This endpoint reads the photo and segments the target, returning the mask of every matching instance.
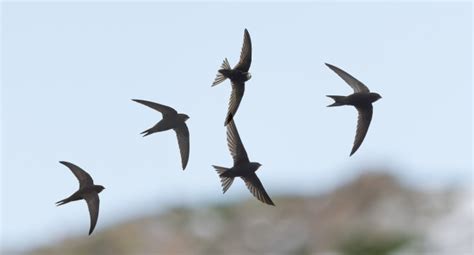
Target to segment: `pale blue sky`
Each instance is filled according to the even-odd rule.
[[[1,182],[2,248],[36,245],[56,240],[70,234],[85,236],[90,225],[85,203],[77,202],[58,208],[53,204],[78,189],[77,181],[67,168],[59,164],[59,160],[71,161],[87,170],[106,190],[101,193],[101,210],[96,232],[116,222],[171,205],[197,205],[204,202],[217,203],[252,197],[241,181],[236,181],[226,194],[222,195],[219,179],[210,164],[230,166],[232,162],[226,144],[223,124],[230,90],[229,81],[214,88],[210,86],[224,57],[234,66],[240,54],[244,27],[249,30],[253,45],[252,79],[247,83],[246,93],[235,120],[250,159],[264,164],[258,173],[270,196],[291,192],[310,194],[326,190],[368,168],[382,166],[412,183],[429,186],[468,182],[472,174],[472,9],[471,3],[336,3],[175,3],[16,3],[2,3],[1,89],[2,125]],[[331,102],[325,94],[351,94],[351,89],[334,73],[325,66],[326,61],[347,71],[384,97],[375,104],[373,121],[366,139],[356,154],[349,157],[355,131],[356,111],[348,107],[326,108]],[[169,131],[143,138],[138,134],[162,118],[159,113],[131,101],[132,98],[145,99],[169,105],[190,116],[191,148],[190,160],[186,171],[182,171],[175,134]]]

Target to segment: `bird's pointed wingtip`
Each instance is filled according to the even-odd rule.
[[[270,198],[269,201],[265,202],[267,204],[272,206],[276,206],[272,200]]]

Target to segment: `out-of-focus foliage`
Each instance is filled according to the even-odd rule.
[[[377,235],[362,232],[355,234],[348,239],[342,242],[339,251],[344,255],[386,255],[393,254],[393,252],[398,250],[409,242],[410,238],[406,235],[398,235],[394,234],[390,235],[381,234]]]
[[[204,205],[199,208],[189,208],[183,207],[171,209],[166,212],[133,220],[105,229],[99,229],[91,236],[70,237],[57,244],[33,250],[25,254],[38,255],[99,254],[103,255],[138,254],[313,254],[368,255],[399,254],[422,254],[427,248],[424,241],[433,224],[451,212],[455,202],[456,192],[425,192],[402,185],[391,175],[368,173],[328,193],[303,197],[273,197],[276,207],[265,205],[253,198],[229,205]]]

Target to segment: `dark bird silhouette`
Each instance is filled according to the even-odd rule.
[[[274,204],[261,183],[255,172],[258,170],[261,164],[257,162],[250,162],[246,151],[243,145],[234,122],[232,119],[227,126],[227,141],[230,152],[233,158],[234,164],[232,168],[226,168],[213,165],[219,175],[223,189],[223,194],[227,191],[233,182],[235,177],[241,177],[252,194],[259,200],[264,203],[275,206]]]
[[[378,93],[373,93],[361,82],[346,72],[339,68],[335,66],[326,63],[326,65],[345,81],[354,91],[354,93],[348,96],[344,96],[328,95],[327,96],[335,100],[334,104],[328,105],[329,107],[345,105],[349,105],[353,106],[357,109],[358,113],[358,120],[356,133],[354,142],[352,150],[349,156],[351,156],[355,153],[362,143],[367,133],[372,117],[373,112],[373,108],[372,103],[383,97],[381,97]]]
[[[181,155],[182,167],[184,171],[188,163],[190,147],[189,136],[189,131],[187,126],[185,123],[189,118],[189,116],[185,114],[179,113],[174,109],[168,106],[144,100],[132,99],[134,101],[147,106],[158,111],[162,113],[163,119],[156,124],[152,127],[146,130],[141,133],[144,137],[151,134],[172,129],[176,132],[179,147]]]
[[[222,64],[212,85],[213,86],[219,84],[228,78],[231,80],[232,88],[231,96],[229,101],[228,112],[224,125],[226,125],[232,120],[236,113],[239,107],[241,101],[244,94],[245,88],[245,82],[251,78],[251,74],[248,72],[251,64],[252,52],[252,48],[250,36],[246,28],[244,32],[244,37],[243,46],[241,51],[240,60],[232,70],[226,57]]]
[[[79,167],[71,163],[63,161],[59,162],[69,168],[79,181],[80,186],[78,191],[77,191],[67,198],[57,202],[56,203],[57,206],[60,206],[70,202],[79,200],[84,199],[87,203],[90,216],[90,225],[89,236],[93,231],[97,222],[99,211],[99,205],[100,201],[99,198],[98,193],[105,189],[103,186],[94,184],[93,180],[89,174]]]

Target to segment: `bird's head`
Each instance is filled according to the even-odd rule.
[[[95,185],[95,190],[96,188],[97,193],[99,193],[105,189],[106,188],[101,185]]]
[[[380,94],[376,93],[370,93],[372,103],[373,102],[374,102],[382,98]]]
[[[246,76],[247,80],[250,80],[252,77],[251,73],[247,72]]]
[[[250,165],[251,163],[251,167],[253,171],[257,171],[262,165],[260,163],[256,162],[251,162]]]
[[[184,121],[188,120],[190,117],[188,115],[184,114],[179,114],[179,118],[183,120]]]

